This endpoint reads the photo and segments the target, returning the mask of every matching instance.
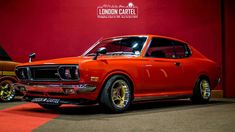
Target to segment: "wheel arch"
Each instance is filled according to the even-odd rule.
[[[206,79],[210,82],[208,83],[211,84],[210,81],[210,77],[204,72],[202,73],[200,73],[197,77],[195,81],[194,87],[195,87],[200,79]]]
[[[99,101],[105,85],[108,80],[112,77],[116,75],[121,75],[125,77],[129,82],[131,86],[132,94],[132,101],[134,97],[134,86],[135,88],[134,82],[131,76],[127,73],[123,71],[119,70],[116,71],[114,71],[107,73],[109,74],[106,74],[105,78],[102,83],[101,86],[101,88],[98,95],[97,100]]]
[[[9,80],[13,82],[14,83],[18,82],[17,81],[16,77],[10,76],[4,76],[0,78],[0,82],[4,81],[5,80]]]
[[[195,81],[193,91],[194,92],[196,88],[197,84],[200,79],[207,79],[208,80],[210,85],[211,85],[211,82],[209,77],[206,73],[202,73],[198,75]]]
[[[202,74],[197,78],[200,79],[207,79],[209,82],[210,84],[210,79],[208,75],[206,74]]]
[[[206,79],[208,81],[209,85],[212,85],[211,84],[210,77],[206,74],[200,74],[197,79],[195,83],[195,85],[193,89],[193,95],[191,97],[191,101],[194,103],[201,103],[199,104],[203,103],[207,103],[209,101],[210,95],[206,100],[203,96],[202,98],[203,95],[201,95],[201,91],[199,87],[200,87],[200,82],[202,79]],[[211,86],[210,86],[210,90],[211,90]]]

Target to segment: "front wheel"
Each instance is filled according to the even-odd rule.
[[[0,101],[10,101],[14,99],[16,93],[14,87],[12,86],[13,82],[9,80],[4,80],[0,82]]]
[[[198,80],[194,89],[193,95],[191,99],[193,101],[191,102],[198,103],[208,103],[211,95],[211,91],[210,84],[208,79],[203,78]]]
[[[131,102],[132,96],[132,91],[130,83],[126,77],[121,75],[115,75],[111,77],[106,83],[101,94],[100,103],[102,105],[110,111],[116,113],[124,112],[129,106]]]

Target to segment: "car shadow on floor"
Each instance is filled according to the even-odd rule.
[[[192,109],[204,107],[208,107],[216,105],[221,105],[231,103],[235,103],[235,100],[213,100],[211,101],[207,104],[194,104],[189,100],[185,99],[183,100],[172,100],[156,101],[146,102],[136,103],[130,106],[130,107],[126,112],[119,114],[114,114],[107,112],[101,107],[97,105],[81,106],[71,105],[67,105],[63,106],[56,110],[52,110],[58,114],[63,115],[76,115],[80,116],[85,115],[107,115],[118,115],[118,116],[122,115],[126,115],[135,114],[156,112],[167,111],[174,111],[179,110]],[[51,111],[51,110],[48,110],[48,112]]]
[[[5,101],[7,102],[0,101],[0,110],[4,110],[3,109],[15,106],[26,103],[24,102],[22,102],[22,97],[16,97],[14,100],[10,101]]]
[[[8,101],[0,101],[0,103],[6,103],[4,104],[9,103],[13,103],[22,102],[22,97],[18,97],[18,96],[13,99],[14,100]]]
[[[171,111],[178,111],[191,109],[204,108],[213,106],[217,105],[221,105],[235,103],[235,99],[229,99],[231,100],[223,99],[218,99],[212,100],[207,104],[193,104],[190,100],[184,99],[185,100],[180,99],[182,100],[172,100],[156,101],[146,102],[136,103],[130,106],[130,107],[126,112],[117,114],[114,114],[106,112],[103,108],[97,105],[80,106],[74,105],[62,105],[59,109],[53,110],[47,110],[40,107],[29,108],[19,110],[22,112],[32,112],[50,114],[57,114],[61,115],[57,117],[57,119],[68,120],[83,120],[96,119],[113,118],[122,116],[139,115],[141,114],[156,113]]]

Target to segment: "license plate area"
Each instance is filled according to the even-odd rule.
[[[48,98],[33,98],[31,101],[31,102],[36,103],[50,104],[60,104],[60,99]]]

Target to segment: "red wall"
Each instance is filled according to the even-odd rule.
[[[104,37],[127,34],[157,34],[175,37],[189,42],[207,56],[221,64],[220,10],[220,4],[219,0],[157,0],[153,1],[147,0],[137,0],[133,1],[134,5],[138,6],[139,15],[139,19],[98,19],[96,16],[96,7],[105,4],[127,5],[130,0],[84,0],[82,1],[74,0],[6,0],[0,0],[0,42],[7,51],[10,56],[16,61],[23,62],[28,60],[28,54],[32,52],[37,52],[37,59],[45,59],[69,56],[76,56],[82,53],[92,44],[101,37]]]
[[[223,73],[224,78],[225,96],[228,97],[235,97],[235,83],[234,78],[235,72],[234,67],[235,69],[235,51],[234,53],[235,47],[235,12],[235,1],[233,0],[224,0],[224,38],[224,54],[223,58],[224,66],[224,75]]]
[[[174,37],[187,41],[204,54],[221,65],[222,61],[221,56],[221,19],[220,0],[146,0],[138,0],[132,1],[135,6],[138,6],[138,19],[101,19],[97,18],[96,7],[105,4],[126,5],[131,1],[127,0],[66,0],[0,0],[0,43],[8,53],[15,61],[24,62],[28,60],[28,54],[32,52],[37,52],[37,60],[54,58],[80,55],[91,45],[101,37],[106,37],[118,35],[133,34],[156,34]]]

